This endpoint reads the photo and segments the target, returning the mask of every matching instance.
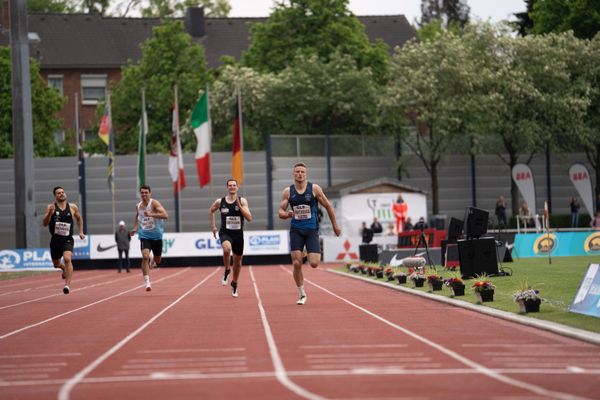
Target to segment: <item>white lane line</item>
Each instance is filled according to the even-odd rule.
[[[247,356],[232,356],[230,357],[195,357],[189,358],[167,359],[160,358],[146,359],[133,359],[127,360],[127,363],[175,363],[179,362],[202,361],[240,361],[247,360]]]
[[[5,334],[0,336],[0,340],[14,335],[27,330],[44,324],[62,317],[107,301],[114,298],[141,288],[145,285],[140,285],[125,291],[120,292],[116,294],[75,309],[59,314],[47,319],[34,324],[29,325],[11,332]],[[189,266],[188,268],[153,282],[155,283],[160,282],[164,280],[172,278],[180,274],[189,270]]]
[[[446,348],[442,345],[425,338],[382,317],[319,285],[309,280],[305,279],[305,281],[336,298],[359,310],[393,328],[421,342],[462,363],[484,375],[490,378],[543,396],[564,400],[586,399],[586,398],[567,393],[554,391],[532,384],[505,376],[487,367]],[[281,264],[280,268],[291,275],[292,273]]]
[[[550,347],[555,348],[561,348],[584,347],[597,349],[597,345],[583,343],[573,344],[545,344],[523,343],[485,343],[477,344],[467,343],[465,344],[461,344],[462,347],[492,347],[494,348],[499,347],[503,347],[516,348],[525,347],[542,348],[542,349]]]
[[[332,349],[341,348],[339,349],[346,348],[404,348],[408,346],[405,344],[358,344],[354,345],[350,344],[343,344],[335,345],[305,345],[299,346],[299,348],[306,349]]]
[[[81,356],[81,353],[46,353],[44,354],[28,354],[6,355],[0,355],[0,359],[12,359],[31,358],[54,357],[68,357]]]
[[[7,305],[0,307],[0,310],[17,306],[34,302],[40,301],[48,298],[55,297],[65,297],[61,290],[60,292],[54,294],[41,297],[24,301],[18,303]],[[73,293],[88,289],[113,283],[122,280],[133,278],[135,276],[129,276],[129,277],[117,279],[111,281],[101,282],[91,285],[72,290],[72,294]]]
[[[309,364],[343,364],[366,363],[398,363],[421,362],[427,362],[433,360],[429,357],[423,357],[421,358],[355,358],[333,359],[308,359],[305,361]]]
[[[245,348],[193,348],[189,349],[169,349],[147,350],[141,350],[136,353],[143,354],[149,354],[172,353],[182,353],[205,352],[242,352],[246,350]]]
[[[437,375],[481,375],[478,371],[470,368],[438,369],[401,369],[379,368],[367,368],[359,370],[344,369],[340,370],[335,369],[319,371],[314,370],[286,371],[288,376],[309,377],[338,376],[344,377],[357,376],[368,376],[393,375],[412,376]],[[138,382],[162,380],[219,380],[228,379],[237,380],[242,379],[275,378],[275,372],[250,372],[248,373],[216,373],[212,374],[200,373],[181,374],[171,373],[160,376],[144,375],[130,375],[123,377],[116,376],[85,378],[81,380],[81,384],[131,382]],[[575,373],[564,369],[523,369],[496,369],[495,371],[505,374],[551,375],[571,375]],[[0,380],[0,387],[52,386],[65,384],[66,379],[50,379],[46,380],[13,381],[9,382]],[[600,370],[587,370],[577,374],[593,376],[600,375]]]
[[[204,366],[242,366],[247,364],[246,361],[225,361],[221,362],[213,361],[207,362],[199,362],[177,363],[167,363],[145,364],[134,364],[124,365],[120,368],[125,369],[140,369],[138,370],[146,369],[169,368],[201,367]]]
[[[65,366],[68,364],[65,362],[50,362],[48,363],[32,363],[10,364],[6,364],[0,365],[0,369],[6,369],[22,367],[50,367],[61,366]]]
[[[314,400],[323,400],[324,398],[309,391],[301,387],[290,380],[284,366],[280,355],[264,309],[256,281],[253,272],[253,267],[249,266],[249,271],[257,300],[263,326],[275,372],[276,379],[285,387],[289,390],[302,398]]]
[[[71,392],[76,385],[84,379],[87,375],[108,358],[115,353],[165,313],[180,302],[197,288],[204,283],[219,271],[220,267],[217,267],[215,270],[174,301],[160,311],[137,329],[124,338],[103,354],[64,383],[59,390],[58,397],[59,400],[68,400]]]
[[[0,297],[2,296],[14,294],[27,292],[35,290],[50,288],[55,287],[59,287],[62,281],[59,276],[54,282],[46,285],[40,286],[33,288],[30,287],[18,290],[2,293],[0,293]],[[77,278],[77,283],[98,278],[107,274],[99,274],[83,278]]]
[[[319,358],[317,359],[326,358],[351,358],[366,357],[364,358],[379,357],[401,358],[408,357],[421,356],[424,354],[421,352],[417,353],[355,353],[357,354],[349,353],[345,353],[341,354],[337,353],[333,354],[305,354],[305,358]]]

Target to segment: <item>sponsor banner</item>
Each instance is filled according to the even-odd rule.
[[[405,258],[414,257],[415,253],[414,249],[399,249],[397,250],[387,250],[380,253],[379,258],[380,263],[388,264],[393,267],[401,266],[401,261]],[[431,257],[431,263],[434,265],[441,265],[441,254],[439,248],[429,249],[429,257]],[[427,263],[429,263],[429,258],[428,258],[424,248],[420,248],[417,252],[417,254],[426,259]]]
[[[359,261],[359,247],[362,243],[362,238],[358,236],[346,237],[326,236],[322,236],[323,248],[323,261],[328,262],[336,262]],[[396,236],[375,236],[371,244],[377,244],[379,249],[387,249],[396,247],[397,241]]]
[[[84,240],[81,240],[78,235],[74,235],[74,240],[73,259],[90,259],[90,241],[89,236],[86,236]]]
[[[595,215],[594,211],[592,187],[590,175],[588,169],[583,164],[575,163],[569,169],[569,177],[578,192],[587,211],[590,216],[594,216]]]
[[[211,232],[193,232],[189,233],[164,233],[163,238],[163,257],[189,257],[222,256],[222,251],[220,240],[214,238]],[[244,231],[244,255],[289,254],[289,232],[285,230],[269,231]],[[90,239],[90,259],[117,259],[118,255],[114,235],[92,235]],[[137,235],[131,238],[129,258],[141,258],[140,243]]]
[[[585,232],[556,232],[548,234],[517,234],[515,237],[514,247],[512,252],[512,256],[518,258],[522,258],[556,256],[575,256],[600,255],[600,231],[589,231]]]
[[[533,174],[530,168],[525,164],[516,164],[512,170],[512,177],[516,184],[522,196],[527,203],[531,212],[532,217],[537,214],[536,203],[535,185],[534,180]]]
[[[395,228],[396,220],[393,207],[399,193],[368,193],[366,194],[354,194],[343,196],[340,201],[341,215],[336,212],[336,215],[341,222],[341,227],[342,231],[352,235],[358,235],[363,222],[370,226],[375,216],[379,221],[385,231],[387,225],[391,223]],[[422,217],[427,218],[427,208],[426,195],[419,193],[400,193],[402,196],[407,207],[407,217],[411,218],[413,224]]]
[[[0,250],[0,271],[11,271],[34,270],[39,270],[54,269],[49,249],[39,248],[34,248],[30,249],[10,249]]]
[[[596,317],[600,317],[600,264],[590,264],[586,273],[580,285],[574,300],[569,309],[569,310],[573,312],[592,316]]]

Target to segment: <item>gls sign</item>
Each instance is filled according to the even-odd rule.
[[[201,238],[197,240],[196,240],[195,244],[196,248],[201,250],[210,249],[217,249],[221,248],[221,244],[220,239],[205,238]]]

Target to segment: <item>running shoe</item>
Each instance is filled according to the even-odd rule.
[[[159,269],[158,265],[157,264],[153,258],[152,258],[150,262],[150,269]]]
[[[149,282],[147,284],[146,282],[145,289],[145,290],[149,292],[150,291],[152,290],[151,285]]]
[[[232,289],[232,293],[231,291],[232,297],[237,298],[238,296],[238,290],[237,282],[233,282],[233,280],[231,284]]]
[[[229,270],[231,269],[226,269],[223,276],[222,281],[221,281],[223,286],[227,285],[227,283],[228,277],[231,271]]]
[[[297,301],[296,304],[299,305],[303,305],[305,304],[307,300],[307,296],[305,295],[301,295]]]
[[[63,293],[65,294],[69,294],[70,293],[70,289],[69,286],[65,285],[63,289]]]

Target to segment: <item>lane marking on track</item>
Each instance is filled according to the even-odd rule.
[[[161,358],[143,359],[131,359],[127,360],[127,363],[163,363],[161,362],[167,363],[188,362],[197,361],[201,362],[216,361],[236,361],[247,360],[247,356],[232,356],[230,357],[195,357],[187,358],[165,359]]]
[[[137,329],[124,338],[103,354],[64,383],[59,390],[58,397],[59,400],[68,400],[71,392],[75,386],[79,383],[91,372],[99,365],[133,339],[151,324],[195,290],[218,272],[221,267],[217,267],[215,270],[174,301],[160,311]],[[184,271],[189,270],[188,266]]]
[[[30,358],[53,357],[68,357],[81,356],[81,353],[43,353],[41,354],[28,354],[6,355],[0,355],[0,359],[13,359]]]
[[[20,293],[23,293],[35,290],[56,287],[60,286],[60,282],[62,282],[58,276],[59,280],[53,279],[54,282],[46,285],[33,288],[30,287],[18,290],[10,291],[11,292],[0,293],[0,297],[2,296]],[[77,279],[77,283],[89,280],[99,278],[97,277],[102,277],[109,274],[104,274],[99,274],[83,278]],[[59,282],[58,284],[55,282]]]
[[[496,344],[492,343],[472,344],[466,343],[460,345],[463,347],[508,347],[513,348],[528,347],[549,348],[547,347],[559,348],[564,347],[568,348],[575,347],[582,347],[598,349],[596,345],[584,343],[572,344],[544,344],[522,343],[523,344],[516,343],[498,343]]]
[[[27,330],[47,323],[62,317],[107,301],[114,298],[118,297],[122,295],[144,287],[143,283],[142,285],[136,286],[131,289],[124,291],[120,292],[116,294],[94,302],[78,308],[59,314],[47,319],[34,324],[29,325],[11,332],[5,334],[0,336],[0,340],[1,340],[19,333]],[[190,269],[189,266],[188,268],[163,278],[156,280],[154,283],[160,282],[174,277],[183,273]]]
[[[141,350],[136,353],[143,354],[150,354],[171,353],[182,353],[205,352],[242,352],[246,350],[245,348],[220,348],[216,349],[208,348],[193,348],[189,349],[169,349],[147,350]]]
[[[488,376],[490,378],[512,386],[532,392],[540,395],[563,400],[581,400],[587,398],[567,393],[559,392],[551,390],[532,384],[505,376],[498,372],[463,356],[446,348],[442,345],[425,338],[380,316],[325,288],[305,278],[304,281],[370,316],[391,327],[431,347],[473,369],[481,374]],[[292,276],[292,272],[280,264],[280,268]]]
[[[64,297],[64,294],[62,292],[33,299],[28,300],[13,304],[9,305],[1,306],[0,310],[17,306],[34,302],[40,301],[48,298],[55,297]],[[84,290],[91,288],[97,287],[123,280],[134,278],[134,276],[129,276],[129,277],[112,280],[111,281],[101,282],[91,285],[75,289],[72,289],[72,293],[78,292]]]
[[[253,284],[256,297],[258,302],[258,306],[264,331],[267,341],[273,365],[275,369],[275,375],[277,380],[286,388],[300,397],[313,400],[323,400],[325,398],[308,391],[291,381],[288,376],[284,366],[280,355],[264,309],[256,281],[253,272],[253,267],[249,266],[249,273]]]
[[[299,346],[299,348],[306,349],[325,349],[346,348],[404,348],[408,346],[405,344],[359,344],[355,345],[347,344],[341,344],[339,345],[305,345]]]
[[[223,373],[168,373],[162,372],[157,375],[129,375],[124,377],[116,376],[85,378],[79,382],[83,384],[104,383],[135,382],[140,382],[162,380],[219,380],[228,379],[237,380],[242,379],[275,378],[275,372]],[[471,368],[456,369],[412,369],[366,368],[359,370],[344,369],[340,370],[329,370],[317,371],[313,370],[295,371],[290,370],[286,372],[288,376],[309,377],[338,376],[337,377],[394,375],[407,376],[452,375],[480,375],[480,373]],[[506,374],[527,375],[571,375],[575,374],[595,376],[600,374],[600,370],[587,370],[583,372],[572,372],[565,369],[496,369],[495,372]],[[47,379],[49,380],[9,381],[0,381],[0,387],[48,386],[63,385],[68,379]]]

